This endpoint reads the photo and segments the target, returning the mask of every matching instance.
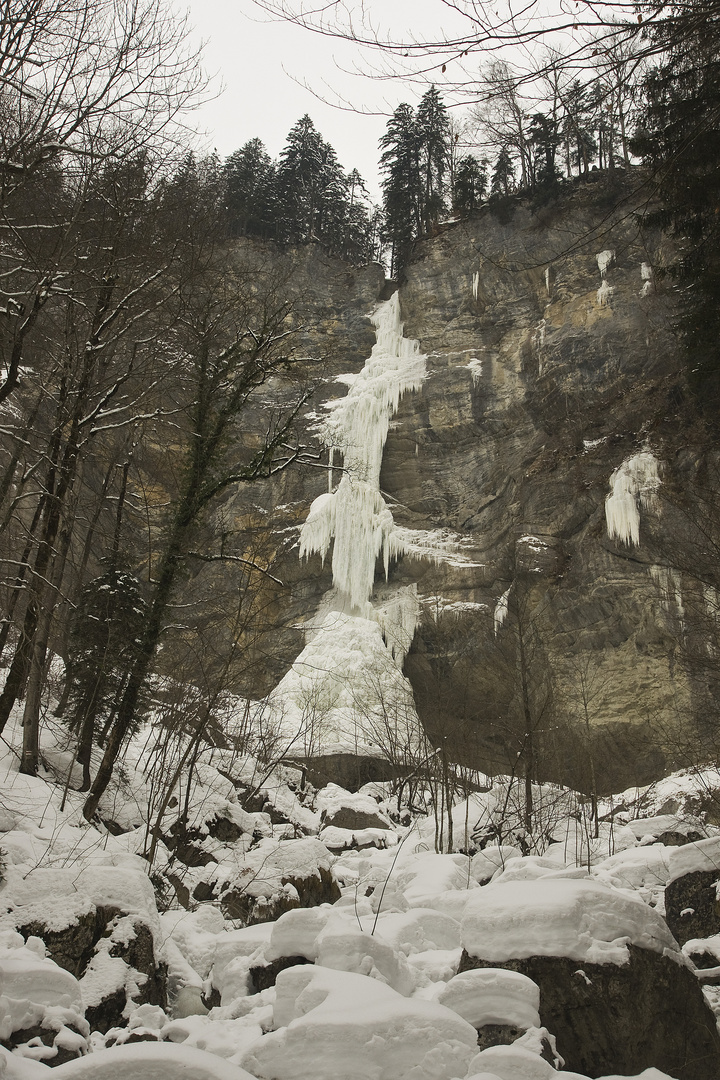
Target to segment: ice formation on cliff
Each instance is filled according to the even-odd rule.
[[[682,579],[680,573],[673,569],[659,565],[650,565],[650,574],[662,597],[664,606],[668,612],[675,611],[682,627],[684,623],[685,613],[682,590]]]
[[[653,292],[653,280],[654,276],[652,266],[644,261],[641,265],[641,277],[643,284],[640,294],[641,297],[645,297],[649,295]]]
[[[601,277],[601,284],[596,294],[597,302],[600,306],[609,305],[610,299],[615,289],[607,283],[607,271],[614,261],[615,255],[614,250],[604,250],[597,255],[597,262]]]
[[[650,450],[645,450],[624,460],[620,466],[613,473],[610,479],[610,492],[606,498],[605,508],[607,529],[609,539],[617,539],[629,546],[639,545],[640,508],[648,509],[653,505],[660,482],[658,461]]]
[[[602,278],[604,279],[606,276],[608,268],[612,265],[615,257],[615,251],[607,249],[597,254],[597,264]]]
[[[512,584],[499,599],[495,607],[493,619],[495,636],[497,635],[500,629],[504,624],[507,618],[509,606],[509,597],[512,586]]]
[[[483,371],[483,361],[473,356],[465,366],[471,373],[473,387],[477,387],[479,385]]]
[[[328,450],[329,491],[315,498],[300,534],[300,558],[319,553],[324,562],[332,546],[333,589],[326,596],[306,646],[270,698],[282,729],[294,742],[293,746],[312,753],[331,745],[358,752],[376,746],[381,753],[384,731],[390,718],[407,744],[417,723],[411,687],[400,671],[419,619],[420,606],[415,587],[388,588],[373,601],[376,561],[381,557],[387,579],[391,560],[401,554],[468,564],[451,533],[398,528],[380,490],[380,469],[390,423],[403,393],[419,388],[425,376],[425,360],[416,341],[404,338],[398,293],[378,307],[371,317],[376,329],[376,345],[360,373],[339,375],[337,381],[349,387],[346,396],[329,402],[315,428]],[[333,478],[340,474],[340,482],[333,490]]]
[[[333,541],[332,565],[334,586],[349,602],[350,610],[361,611],[372,594],[376,559],[382,555],[386,576],[391,556],[402,551],[401,541],[393,537],[394,525],[392,514],[380,492],[379,482],[382,457],[390,422],[404,393],[419,388],[425,376],[425,356],[420,354],[418,342],[403,337],[398,293],[381,305],[371,318],[376,327],[377,341],[365,366],[358,375],[341,375],[338,380],[348,385],[348,395],[326,404],[327,416],[317,425],[321,440],[342,454],[344,470],[337,489],[319,496],[313,504],[300,536],[300,558],[318,552],[324,560]]]

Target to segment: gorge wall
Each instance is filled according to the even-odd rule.
[[[664,493],[683,487],[700,460],[677,430],[683,395],[671,287],[653,272],[667,255],[667,239],[638,225],[644,194],[587,184],[560,204],[533,210],[526,205],[441,227],[437,235],[418,242],[398,294],[405,332],[427,356],[423,385],[402,397],[385,445],[379,485],[396,525],[425,536],[426,556],[399,555],[390,565],[388,587],[418,593],[418,627],[404,665],[418,713],[434,745],[492,772],[513,768],[524,752],[527,725],[534,727],[533,753],[538,774],[589,789],[592,771],[603,791],[648,782],[682,760],[678,730],[687,730],[708,707],[682,660],[684,642],[692,632],[698,585],[678,568],[682,521]],[[377,266],[349,272],[312,247],[305,254],[296,294],[315,316],[312,344],[326,342],[326,363],[320,396],[339,397],[347,391],[337,374],[360,371],[375,338],[368,314],[391,290]],[[302,628],[312,625],[332,575],[316,554],[301,564],[295,540],[313,499],[327,490],[327,468],[288,473],[266,494],[290,539],[280,575],[286,585],[277,601],[287,615],[285,628],[266,649],[277,677],[302,647]],[[382,599],[385,572],[378,564],[375,592]]]

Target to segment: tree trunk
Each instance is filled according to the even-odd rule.
[[[39,747],[39,732],[41,700],[45,663],[56,604],[56,598],[60,589],[72,535],[69,522],[61,533],[61,539],[52,567],[52,575],[46,588],[40,598],[41,608],[34,635],[30,658],[28,689],[23,717],[23,748],[20,768],[21,772],[31,775],[37,774]]]
[[[13,589],[8,606],[7,615],[0,632],[0,657],[4,651],[10,630],[15,609],[20,595],[27,571],[28,563],[45,500],[41,498],[38,503],[30,526],[25,546],[20,559],[20,566],[13,585]],[[6,721],[7,716],[0,726],[0,732]]]

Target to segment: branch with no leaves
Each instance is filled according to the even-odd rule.
[[[207,554],[191,551],[187,553],[187,557],[210,563],[213,562],[232,562],[240,564],[252,570],[256,570],[277,584],[283,587],[284,583],[281,580],[273,575],[268,568],[261,566],[252,560],[240,556],[227,554]]]

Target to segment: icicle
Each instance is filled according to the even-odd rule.
[[[544,275],[545,285],[547,296],[551,297],[552,293],[551,272],[549,265],[545,270]]]
[[[603,280],[596,294],[597,302],[600,306],[608,305],[609,306],[611,298],[614,292],[614,288],[608,284],[607,280]]]
[[[300,536],[300,557],[316,552],[324,559],[334,539],[332,562],[334,586],[349,599],[351,608],[361,610],[372,594],[376,559],[382,555],[386,576],[393,551],[390,541],[394,526],[392,515],[378,489],[383,452],[391,420],[404,393],[419,388],[425,376],[425,356],[420,353],[418,343],[403,337],[398,293],[373,313],[377,339],[370,357],[359,374],[339,377],[349,388],[347,396],[327,404],[327,417],[318,424],[319,434],[327,446],[334,446],[343,456],[344,474],[336,490],[315,500]]]
[[[479,292],[479,270],[473,274],[472,283],[472,292],[474,300],[477,301]]]
[[[482,377],[483,365],[482,361],[473,356],[465,366],[470,371],[472,380],[472,384],[474,388],[478,386]]]
[[[615,257],[615,250],[605,250],[597,255],[597,264],[602,278],[606,278],[607,271],[614,261]]]
[[[397,665],[401,669],[411,644],[420,619],[420,604],[417,594],[417,586],[413,585],[399,590],[387,600],[374,608],[373,614],[382,631],[385,643]]]
[[[328,448],[328,493],[333,493],[333,470],[334,452],[334,448],[331,444]]]
[[[654,276],[652,266],[644,261],[641,265],[641,277],[643,284],[640,294],[641,297],[645,297],[651,295],[653,291],[653,280]]]
[[[625,460],[610,478],[611,491],[606,498],[605,508],[608,537],[617,539],[629,546],[637,546],[639,542],[640,512],[641,507],[646,509],[652,506],[660,483],[658,462],[652,453],[646,450]]]
[[[497,637],[500,629],[504,624],[508,615],[509,597],[512,586],[512,584],[499,599],[495,607],[493,620],[494,626],[494,632]]]

